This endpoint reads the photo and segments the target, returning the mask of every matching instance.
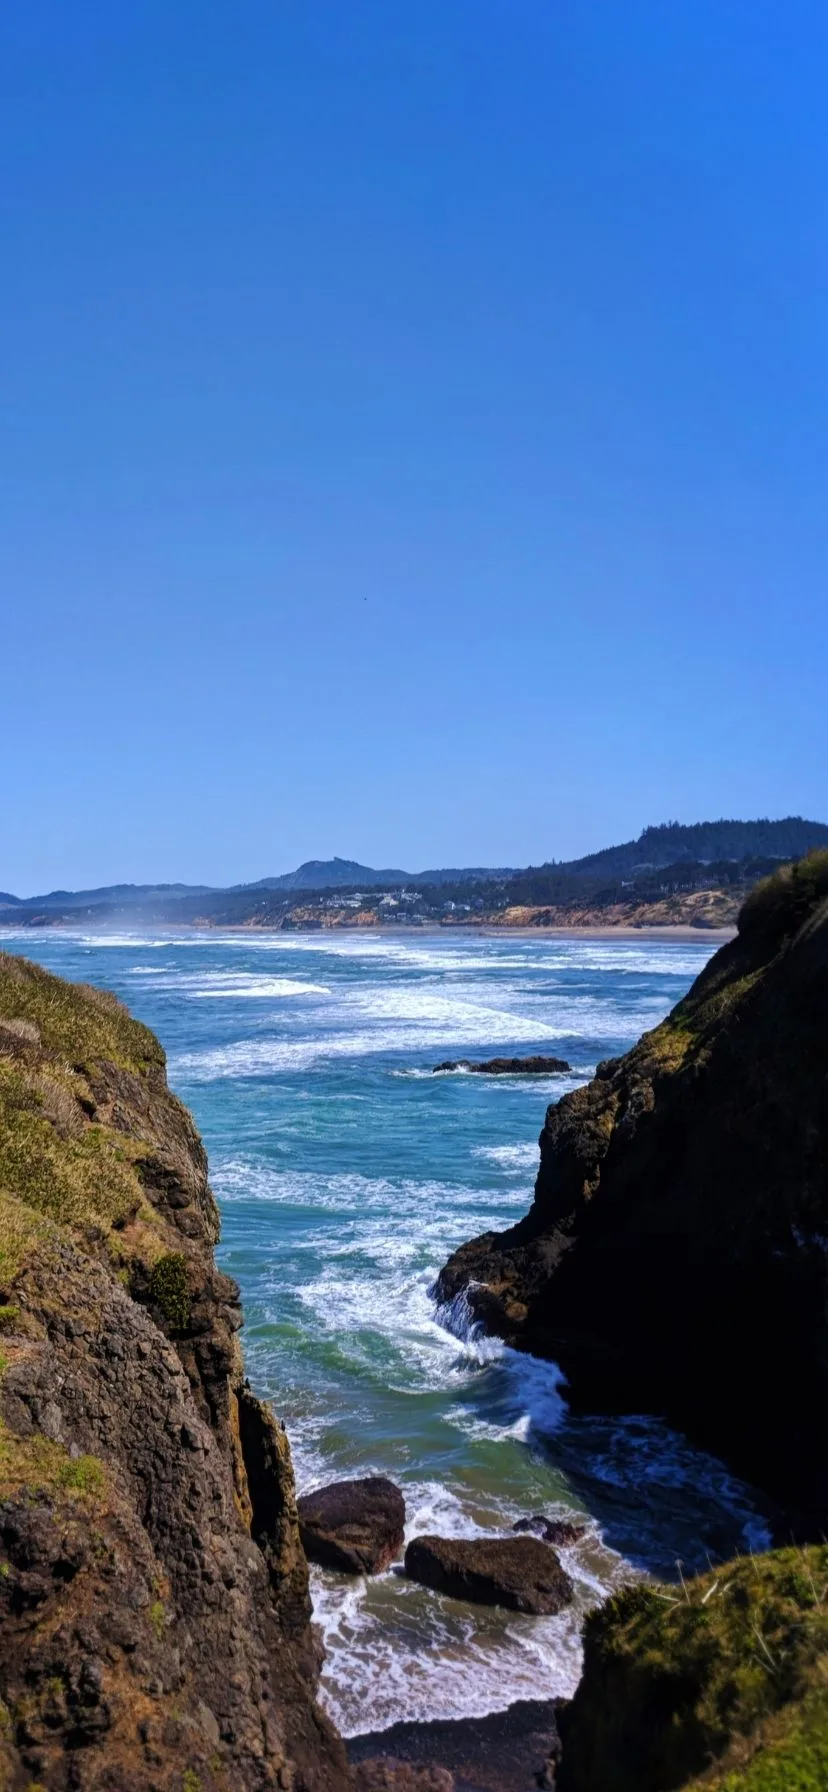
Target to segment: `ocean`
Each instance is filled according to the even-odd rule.
[[[711,942],[409,933],[258,934],[29,932],[5,930],[0,942],[63,975],[111,987],[158,1034],[167,1051],[170,1082],[193,1111],[204,1138],[222,1218],[221,1264],[241,1285],[246,1319],[243,1340],[250,1379],[287,1423],[300,1492],[342,1476],[383,1472],[402,1484],[407,1504],[407,1533],[494,1534],[533,1512],[582,1515],[586,1536],[560,1554],[577,1587],[574,1607],[556,1618],[534,1618],[449,1601],[390,1572],[370,1582],[313,1570],[313,1603],[327,1651],[320,1696],[346,1736],[407,1719],[480,1715],[518,1699],[567,1696],[578,1682],[583,1611],[633,1574],[675,1574],[767,1540],[753,1496],[719,1465],[655,1420],[571,1417],[556,1368],[449,1325],[430,1297],[435,1274],[451,1251],[469,1236],[513,1223],[530,1205],[545,1107],[661,1019],[709,959]],[[570,1077],[493,1079],[431,1070],[442,1058],[538,1053],[565,1057],[574,1068]]]

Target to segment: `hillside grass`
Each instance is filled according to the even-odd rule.
[[[112,993],[87,985],[67,982],[25,959],[0,952],[0,1027],[8,1022],[22,1039],[28,1037],[73,1067],[105,1060],[143,1075],[151,1066],[165,1066],[165,1052],[149,1028],[134,1019]]]
[[[62,1136],[44,1110],[43,1094],[26,1065],[0,1057],[0,1191],[51,1219],[69,1226],[91,1221],[105,1228],[124,1223],[138,1208],[143,1197],[140,1182],[131,1159],[137,1152],[136,1142],[99,1124],[82,1126],[78,1136]]]
[[[584,1676],[565,1727],[562,1792],[673,1792],[677,1788],[715,1787],[717,1792],[810,1792],[828,1784],[822,1775],[828,1749],[828,1546],[782,1549],[760,1557],[741,1558],[675,1589],[641,1585],[627,1589],[586,1621]]]
[[[797,862],[782,867],[771,876],[758,883],[745,900],[739,915],[739,934],[746,939],[762,933],[781,939],[796,932],[828,898],[828,850],[815,850]]]

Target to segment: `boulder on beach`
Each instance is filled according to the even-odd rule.
[[[580,1540],[585,1535],[586,1525],[567,1519],[551,1519],[542,1513],[516,1520],[512,1528],[515,1533],[530,1533],[542,1539],[545,1543],[560,1546],[570,1545]]]
[[[571,1072],[571,1067],[567,1061],[549,1056],[536,1055],[523,1058],[495,1058],[485,1061],[460,1060],[443,1062],[434,1067],[433,1074],[462,1070],[483,1075],[536,1075],[565,1074]]]
[[[449,1539],[425,1535],[412,1539],[405,1552],[405,1575],[448,1596],[480,1604],[497,1605],[533,1615],[553,1615],[572,1602],[573,1587],[552,1548],[534,1536],[501,1538]]]
[[[405,1504],[401,1490],[385,1476],[372,1476],[335,1482],[301,1497],[298,1502],[300,1537],[308,1559],[323,1566],[354,1574],[377,1574],[386,1569],[402,1550],[404,1538]]]

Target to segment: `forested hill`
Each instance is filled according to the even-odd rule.
[[[43,926],[93,921],[101,925],[153,923],[295,927],[486,922],[498,925],[691,924],[718,927],[732,925],[745,894],[756,881],[782,864],[828,845],[828,824],[790,817],[779,820],[723,820],[686,825],[672,822],[646,828],[637,839],[570,861],[547,860],[522,870],[469,868],[408,873],[402,870],[377,870],[353,860],[308,861],[291,873],[225,889],[180,885],[118,885],[78,892],[55,891],[43,897],[0,896],[0,925]]]
[[[576,875],[595,872],[615,876],[636,870],[666,868],[684,860],[699,863],[761,859],[793,860],[816,848],[828,846],[828,824],[807,820],[797,816],[776,820],[762,819],[750,821],[722,820],[685,825],[673,822],[647,827],[636,840],[602,850],[577,860],[562,862],[557,869]]]

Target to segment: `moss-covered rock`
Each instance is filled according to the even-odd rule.
[[[169,1252],[162,1255],[152,1269],[149,1281],[150,1302],[160,1310],[167,1325],[172,1332],[185,1332],[189,1324],[191,1308],[186,1257],[180,1252]]]
[[[203,1148],[191,1117],[167,1086],[161,1045],[112,996],[56,978],[19,958],[0,956],[0,1786],[135,1792],[151,1783],[179,1792],[265,1792],[265,1788],[300,1784],[311,1792],[339,1792],[349,1779],[342,1745],[313,1700],[318,1656],[309,1623],[308,1575],[299,1537],[289,1444],[272,1415],[245,1387],[237,1334],[241,1318],[236,1286],[213,1261],[219,1223]]]
[[[715,1787],[723,1792],[816,1792],[828,1779],[813,1776],[823,1768],[828,1740],[828,1547],[812,1547],[741,1559],[677,1588],[631,1587],[589,1618],[586,1629],[584,1675],[574,1699],[562,1719],[563,1756],[557,1784],[562,1792],[673,1792],[676,1788]]]

